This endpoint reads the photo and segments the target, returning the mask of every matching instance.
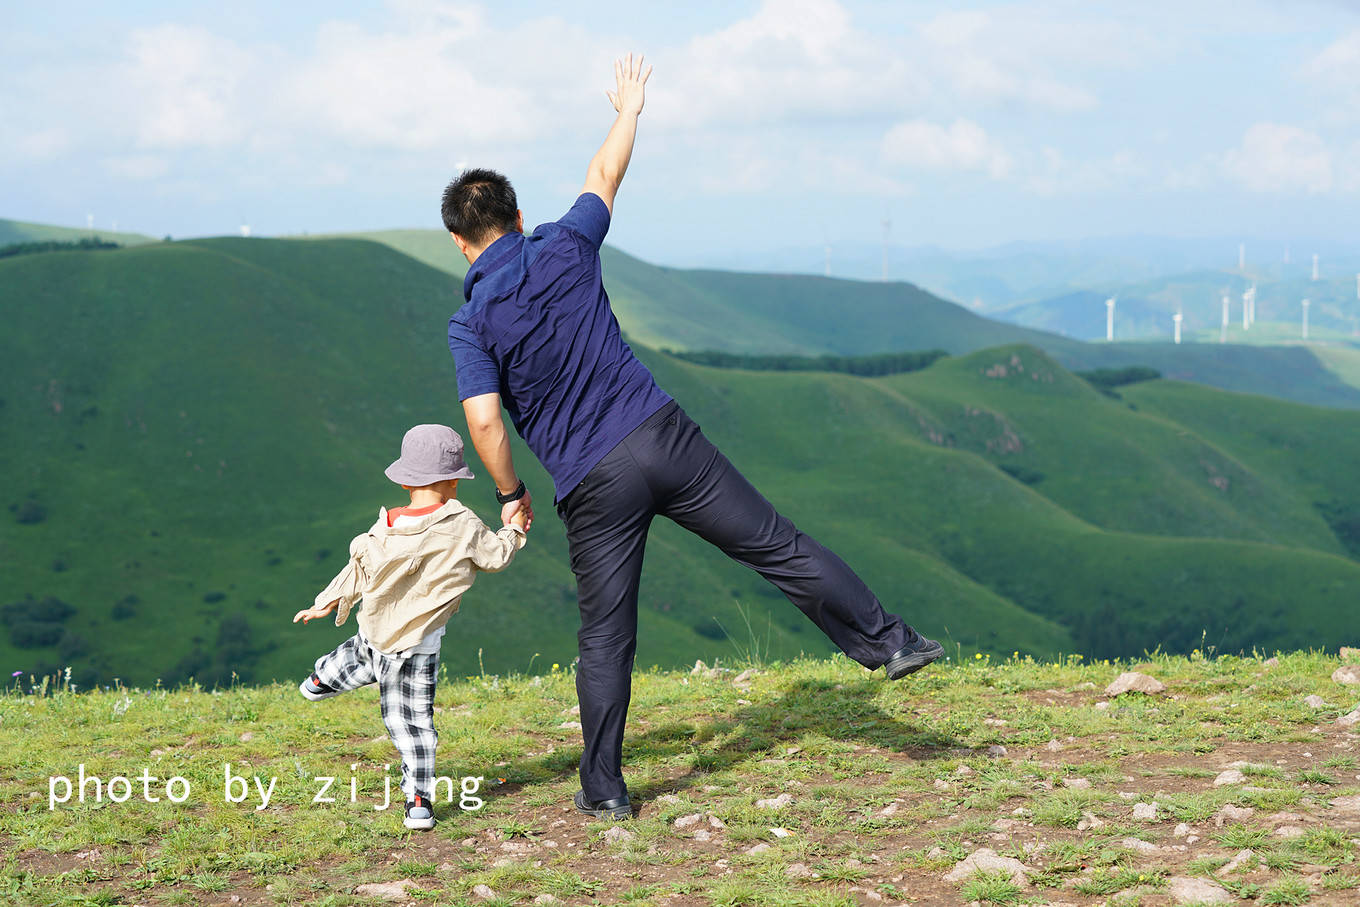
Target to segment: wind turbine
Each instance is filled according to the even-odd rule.
[[[1220,343],[1226,343],[1228,328],[1230,320],[1230,296],[1225,292],[1222,296],[1222,317],[1220,337]]]
[[[1310,300],[1306,298],[1302,300],[1302,340],[1308,340],[1308,315],[1310,304]]]
[[[1178,311],[1173,315],[1174,325],[1174,343],[1178,345],[1182,343],[1182,324],[1183,316],[1182,312]]]
[[[1112,296],[1106,300],[1105,304],[1107,309],[1107,325],[1106,340],[1112,342],[1114,338],[1114,314],[1117,297]]]
[[[1313,253],[1313,257],[1312,280],[1316,282],[1320,279],[1319,274],[1319,257],[1318,253]]]

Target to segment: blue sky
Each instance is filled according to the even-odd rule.
[[[885,217],[897,244],[965,249],[1006,243],[1139,234],[1341,241],[1360,236],[1360,3],[1350,2],[930,3],[774,0],[740,3],[641,4],[469,3],[414,0],[361,4],[245,1],[229,6],[169,2],[49,3],[8,10],[0,82],[0,216],[77,226],[92,212],[97,225],[179,236],[231,233],[244,222],[263,235],[438,225],[438,193],[461,165],[493,166],[511,175],[530,223],[556,218],[569,205],[614,114],[604,97],[613,56],[636,48],[656,64],[633,164],[619,200],[610,242],[653,261],[679,265],[732,260],[734,250],[880,242]]]

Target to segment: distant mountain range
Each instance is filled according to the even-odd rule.
[[[958,651],[1132,654],[1151,648],[1289,649],[1346,643],[1360,578],[1360,477],[1343,466],[1360,456],[1360,415],[1160,379],[1100,392],[1065,369],[1129,364],[1347,404],[1357,392],[1306,349],[1206,344],[1087,344],[983,318],[911,286],[658,268],[609,250],[605,266],[621,319],[643,361],[764,493],[806,530],[842,553],[891,608]],[[452,249],[442,271],[392,248],[431,237],[375,234],[374,239],[219,239],[153,243],[115,251],[53,252],[1,259],[0,471],[6,492],[0,542],[7,558],[0,668],[32,671],[72,664],[82,682],[293,678],[353,627],[293,626],[289,619],[343,564],[348,540],[403,494],[380,474],[411,423],[440,420],[464,429],[444,330],[461,299]],[[764,582],[663,520],[656,523],[643,581],[641,666],[711,660],[754,645],[774,656],[830,650],[819,634]],[[479,580],[444,642],[450,672],[540,670],[575,656],[575,588],[545,475],[518,443],[516,461],[542,503],[531,545],[506,573]],[[868,380],[841,374],[752,372],[695,366],[659,351],[661,347],[850,353],[943,347],[957,354],[918,372]],[[461,495],[485,517],[496,511],[483,479],[468,482]]]

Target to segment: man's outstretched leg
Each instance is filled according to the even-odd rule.
[[[924,638],[895,615],[885,612],[877,598],[843,560],[785,519],[701,433],[698,426],[677,407],[672,424],[655,436],[651,451],[634,450],[634,455],[658,462],[646,464],[650,472],[674,477],[676,483],[668,493],[662,493],[658,512],[711,542],[735,560],[754,569],[781,590],[847,655],[868,668],[884,666],[893,680],[919,669],[944,654],[938,643]]]

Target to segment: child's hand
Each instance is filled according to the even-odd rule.
[[[338,599],[324,606],[315,606],[310,609],[299,611],[293,619],[293,624],[301,620],[305,623],[312,619],[325,617],[334,611],[339,602]]]
[[[527,513],[522,509],[515,512],[512,516],[510,522],[514,525],[527,532]]]

